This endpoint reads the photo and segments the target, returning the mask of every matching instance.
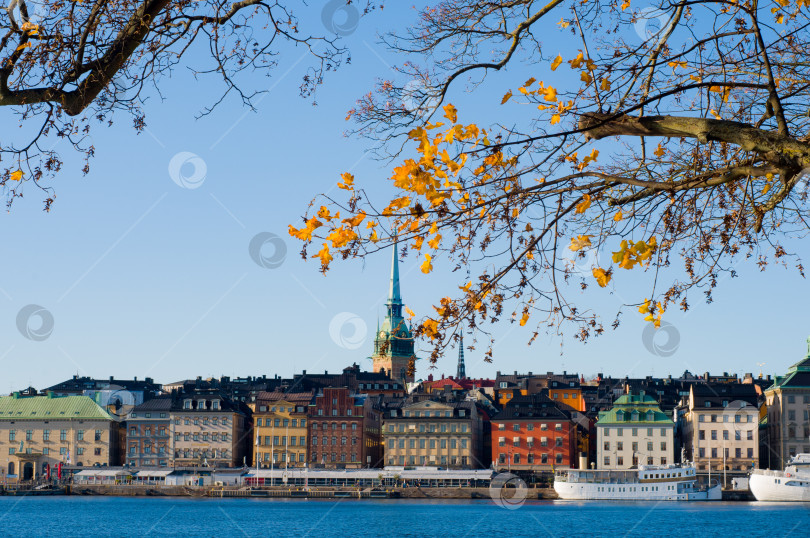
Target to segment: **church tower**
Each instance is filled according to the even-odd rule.
[[[464,355],[464,351],[463,336],[461,336],[459,344],[459,349],[457,370],[456,379],[466,379],[466,373]]]
[[[414,352],[414,340],[410,329],[407,325],[402,315],[403,304],[401,299],[400,290],[397,243],[395,242],[393,248],[388,300],[386,304],[387,310],[386,316],[381,327],[378,328],[374,343],[373,366],[373,372],[379,372],[383,369],[391,378],[404,382],[414,382],[414,375],[410,368],[411,362],[416,360]]]

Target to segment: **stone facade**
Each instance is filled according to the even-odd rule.
[[[309,407],[309,456],[311,465],[331,467],[357,468],[382,466],[381,427],[381,411],[376,399],[365,395],[356,395],[346,388],[327,388],[315,396]]]
[[[261,392],[257,397],[254,415],[254,453],[253,466],[257,463],[262,467],[275,467],[304,467],[308,461],[308,415],[309,405],[314,396],[314,391],[302,393]]]
[[[245,414],[236,403],[230,401],[215,391],[196,391],[173,394],[170,430],[172,441],[173,466],[195,466],[206,465],[214,467],[233,467],[242,465],[247,455],[246,448],[249,442],[249,425]]]
[[[0,469],[0,476],[16,476],[22,479],[40,478],[48,465],[53,471],[58,463],[85,467],[113,465],[117,463],[117,424],[107,412],[87,396],[56,396],[49,392],[46,396],[31,396],[23,397],[16,393],[8,397],[0,397],[0,461],[4,462]]]
[[[810,338],[808,338],[808,355],[801,361],[793,365],[785,376],[776,377],[774,384],[765,390],[765,399],[767,407],[767,440],[769,451],[760,458],[765,466],[772,469],[783,469],[791,457],[799,453],[810,453]]]
[[[487,467],[488,463],[482,452],[483,430],[482,419],[474,402],[460,401],[439,401],[431,399],[427,400],[407,402],[401,406],[394,406],[385,412],[383,422],[384,457],[387,466],[436,466],[467,469]]]
[[[637,394],[626,394],[618,398],[609,411],[601,412],[596,426],[597,432],[597,467],[601,469],[629,469],[640,464],[665,465],[674,463],[674,422],[662,412],[655,399],[643,393]]]

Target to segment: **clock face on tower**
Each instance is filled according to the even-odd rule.
[[[385,337],[385,333],[386,332],[382,331],[381,330],[379,334],[380,338],[384,338]]]

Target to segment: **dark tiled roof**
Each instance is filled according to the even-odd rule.
[[[748,405],[757,407],[757,401],[758,397],[755,386],[751,384],[723,383],[697,383],[692,385],[691,389],[694,396],[695,404],[695,408],[705,408],[709,402],[711,408],[721,407],[723,403],[730,404],[734,402],[744,402]]]
[[[171,396],[166,395],[162,395],[146,401],[132,409],[133,412],[160,411],[170,411],[172,402]]]
[[[569,411],[563,409],[555,402],[546,396],[541,394],[536,394],[527,396],[519,396],[511,399],[501,411],[491,418],[493,421],[504,420],[512,420],[520,418],[554,419],[559,420],[570,420],[571,416]]]

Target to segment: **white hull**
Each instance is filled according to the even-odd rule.
[[[722,496],[721,486],[717,485],[708,490],[698,491],[686,491],[680,488],[678,482],[667,482],[652,484],[611,484],[607,485],[560,482],[555,481],[554,488],[561,500],[605,500],[628,501],[697,501],[720,500]]]
[[[810,475],[803,473],[799,474],[793,473],[788,477],[786,472],[776,471],[757,471],[752,472],[749,478],[749,488],[757,501],[780,502],[810,502]]]
[[[629,501],[699,501],[722,500],[722,487],[718,484],[710,488],[696,488],[696,469],[692,465],[642,466],[634,470],[568,470],[558,472],[555,478],[554,489],[562,500],[606,500]]]

